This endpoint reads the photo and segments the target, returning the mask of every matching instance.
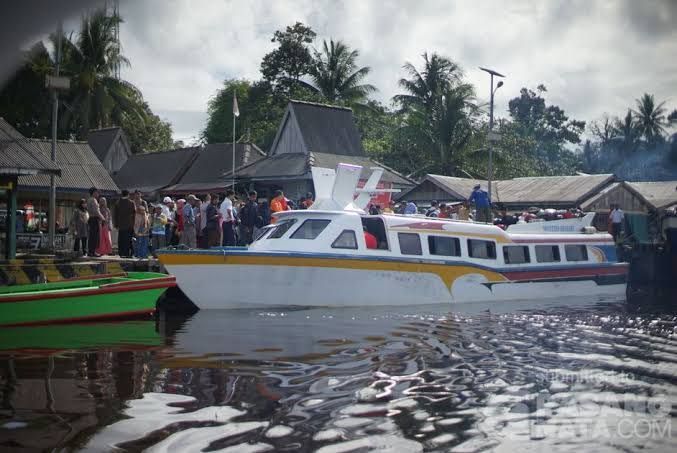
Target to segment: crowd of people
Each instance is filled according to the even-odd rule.
[[[112,231],[117,230],[117,255],[127,258],[135,257],[144,259],[156,254],[157,250],[170,246],[183,246],[189,248],[208,248],[216,246],[228,246],[247,245],[253,242],[258,230],[271,223],[272,213],[294,209],[306,209],[313,205],[313,194],[309,193],[296,203],[286,197],[282,191],[276,191],[271,200],[260,200],[256,191],[251,191],[239,200],[232,189],[228,189],[222,199],[218,194],[210,194],[199,197],[192,194],[176,199],[166,196],[159,203],[149,203],[138,190],[131,194],[124,189],[114,208],[110,209],[107,201],[96,188],[90,188],[88,198],[81,200],[72,215],[68,230],[74,238],[74,252],[93,257],[113,254]]]

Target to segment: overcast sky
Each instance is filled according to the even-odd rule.
[[[377,99],[387,102],[399,91],[397,82],[403,75],[402,64],[409,60],[419,68],[423,51],[437,52],[460,63],[470,81],[475,84],[480,101],[488,99],[488,76],[476,68],[480,66],[490,67],[507,75],[505,86],[498,91],[496,99],[498,116],[506,116],[507,100],[519,94],[520,87],[535,87],[542,82],[548,87],[547,100],[559,105],[574,118],[586,120],[597,119],[605,113],[621,114],[644,92],[654,93],[659,100],[667,99],[670,110],[677,106],[677,0],[574,0],[568,1],[506,0],[345,0],[250,0],[232,1],[210,0],[121,0],[120,11],[125,22],[120,29],[123,51],[132,63],[131,68],[123,70],[123,77],[139,87],[154,111],[172,123],[175,137],[189,142],[198,136],[205,123],[207,102],[226,78],[258,79],[260,61],[274,46],[270,39],[274,31],[299,21],[311,26],[318,34],[316,46],[325,38],[341,39],[361,52],[359,64],[373,68],[368,81],[379,88]]]

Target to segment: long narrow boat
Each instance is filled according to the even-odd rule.
[[[0,288],[0,326],[13,326],[35,324],[42,324],[125,318],[154,312],[158,298],[163,294],[166,289],[176,285],[175,278],[164,274],[147,272],[131,272],[118,277],[94,278],[90,280],[80,280],[28,285],[11,286]]]
[[[563,233],[551,228],[534,231],[524,227],[505,231],[494,225],[473,222],[400,215],[366,215],[364,191],[356,188],[362,167],[340,164],[336,170],[313,168],[313,176],[318,199],[312,209],[277,213],[276,223],[264,228],[250,248],[222,248],[206,250],[160,250],[159,258],[169,272],[176,276],[179,287],[200,308],[234,308],[291,305],[314,306],[397,305],[401,306],[454,302],[484,302],[497,303],[507,300],[536,300],[577,297],[625,300],[628,263],[618,263],[613,237],[582,224],[575,232]],[[375,237],[376,248],[369,248],[363,230]],[[365,186],[377,187],[371,177]]]

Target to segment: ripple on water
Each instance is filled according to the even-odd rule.
[[[463,452],[491,450],[672,451],[677,447],[672,439],[677,401],[677,318],[671,313],[625,315],[622,306],[597,306],[494,313],[480,310],[465,313],[413,312],[409,309],[281,310],[262,312],[201,312],[166,335],[167,347],[146,351],[93,350],[55,356],[51,365],[42,359],[7,358],[0,367],[0,383],[14,412],[0,410],[0,444],[49,449],[65,446],[38,442],[48,425],[55,431],[63,426],[34,409],[37,400],[64,419],[74,405],[110,406],[111,415],[65,443],[91,451],[121,450],[160,452],[195,450],[240,452],[314,450],[322,452],[429,450]],[[48,376],[59,397],[48,397],[41,376]]]

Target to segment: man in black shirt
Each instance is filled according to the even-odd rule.
[[[251,244],[253,241],[254,228],[256,227],[257,217],[259,216],[257,199],[258,195],[256,191],[250,191],[248,199],[241,212],[240,215],[241,226],[243,231],[243,239],[246,244]]]

